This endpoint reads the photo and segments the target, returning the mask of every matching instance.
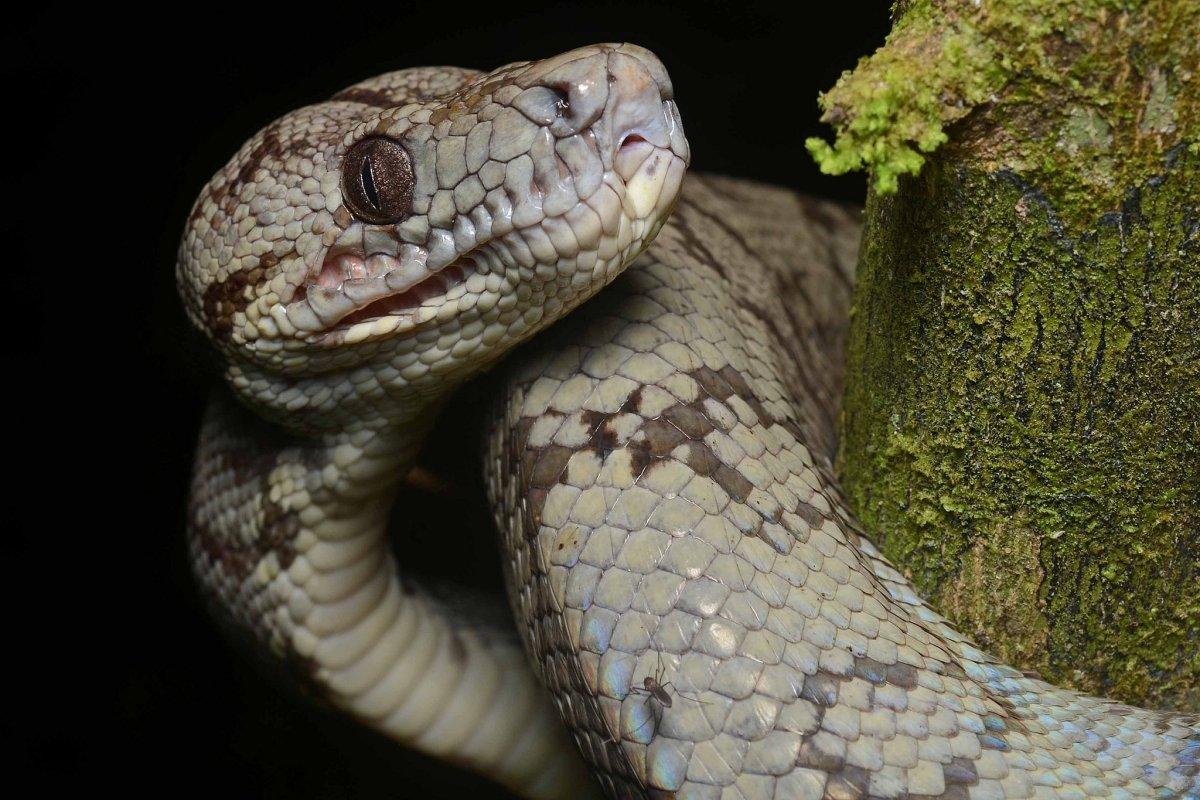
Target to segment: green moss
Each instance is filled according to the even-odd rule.
[[[1133,702],[1200,709],[1200,479],[1200,242],[1200,158],[1181,146],[1159,160],[1159,175],[1126,193],[1121,214],[1097,213],[1078,235],[1067,234],[1054,201],[1012,172],[989,172],[936,156],[919,177],[904,179],[899,194],[870,196],[849,345],[841,469],[852,507],[924,594],[985,647],[1052,680]],[[1081,118],[1077,134],[1090,147],[1120,133]]]
[[[943,17],[924,8],[904,15],[881,50],[861,61],[856,71],[843,73],[834,89],[820,97],[824,121],[834,124],[839,134],[832,146],[817,137],[806,140],[806,146],[825,174],[840,174],[866,167],[872,171],[877,192],[894,193],[899,175],[917,173],[926,159],[922,156],[946,142],[945,125],[958,119],[1004,85],[1010,74],[1009,63],[997,50],[994,43],[974,27],[970,20],[955,18],[954,24],[945,25]]]
[[[1200,198],[1200,4],[1164,0],[913,0],[897,4],[898,20],[886,44],[820,99],[837,139],[807,145],[827,173],[867,167],[873,176],[850,339],[841,469],[852,505],[923,592],[985,646],[1056,681],[1132,701],[1200,709],[1200,461]]]
[[[1077,227],[1091,218],[1094,208],[1117,209],[1123,188],[1139,184],[1155,174],[1161,153],[1182,141],[1195,142],[1200,121],[1200,104],[1185,99],[1200,92],[1200,47],[1200,4],[1163,0],[996,0],[984,4],[949,0],[913,0],[905,5],[885,45],[840,78],[835,87],[820,97],[823,119],[836,129],[834,144],[811,138],[806,145],[824,172],[838,174],[864,167],[871,171],[876,193],[894,193],[899,175],[916,175],[931,152],[940,147],[957,148],[957,158],[1018,170],[1046,192],[1066,224]]]

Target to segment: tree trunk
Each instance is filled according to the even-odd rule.
[[[874,170],[850,333],[840,468],[850,501],[869,530],[939,608],[994,653],[1052,680],[1137,703],[1200,710],[1200,139],[1200,1],[998,0],[983,3],[915,1],[904,5],[887,44],[822,98],[827,118],[840,128],[836,145],[809,144],[830,172],[865,165]]]

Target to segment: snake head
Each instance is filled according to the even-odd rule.
[[[654,54],[634,45],[588,46],[543,61],[515,63],[484,74],[455,68],[408,69],[357,84],[324,103],[296,110],[261,130],[202,191],[185,230],[176,274],[190,317],[225,357],[227,378],[243,397],[293,413],[335,405],[328,373],[374,367],[375,394],[425,398],[465,377],[595,293],[649,244],[672,208],[689,155],[668,75]]]

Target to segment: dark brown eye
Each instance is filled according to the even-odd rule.
[[[344,158],[342,186],[344,201],[354,216],[366,222],[376,224],[390,224],[402,219],[411,212],[413,184],[414,180],[410,159],[403,147],[393,139],[378,137],[361,140],[349,150]]]

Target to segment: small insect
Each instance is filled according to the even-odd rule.
[[[646,695],[642,705],[650,708],[650,713],[642,723],[630,733],[630,738],[634,737],[653,719],[657,725],[661,718],[663,709],[673,707],[672,690],[677,695],[702,705],[708,705],[707,702],[675,688],[671,681],[663,682],[666,671],[661,652],[656,650],[658,661],[656,671],[653,676],[648,675],[643,678],[642,687],[630,686],[629,694]],[[657,706],[657,711],[651,703],[652,699]]]
[[[644,688],[632,687],[630,691],[637,694],[647,694],[647,703],[652,698],[665,707],[671,707],[673,700],[666,688],[672,686],[671,681],[664,684],[660,683],[661,673],[656,677],[648,676],[644,677]]]
[[[636,694],[643,694],[647,696],[646,703],[653,699],[664,707],[672,707],[673,699],[671,695],[667,690],[674,687],[670,681],[663,683],[662,680],[665,676],[666,670],[662,657],[661,651],[656,650],[657,664],[656,671],[653,676],[648,675],[643,678],[643,687],[631,686],[630,692]],[[676,689],[676,693],[696,702],[704,702],[691,697]]]

